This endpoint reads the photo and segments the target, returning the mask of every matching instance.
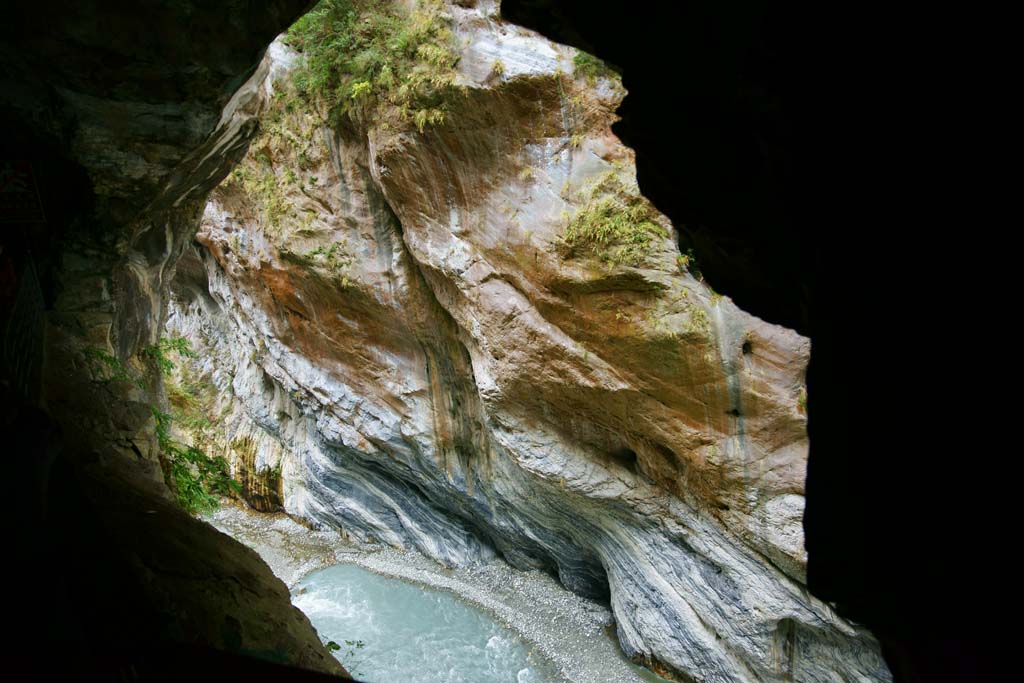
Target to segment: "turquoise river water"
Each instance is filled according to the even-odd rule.
[[[334,653],[356,678],[367,683],[390,683],[404,681],[415,683],[540,683],[558,680],[553,668],[512,631],[502,626],[487,614],[460,601],[451,594],[384,577],[353,565],[338,565],[314,572],[293,587],[293,603],[308,616],[323,640],[332,640],[342,648]]]

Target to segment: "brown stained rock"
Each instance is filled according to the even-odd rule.
[[[711,509],[727,524],[799,576],[804,558],[775,548],[766,536],[761,506],[777,496],[801,493],[806,450],[805,420],[795,407],[810,346],[805,338],[747,315],[678,268],[674,238],[655,240],[645,268],[610,267],[592,260],[563,260],[554,249],[579,192],[607,172],[632,173],[632,153],[615,139],[609,128],[622,92],[593,90],[567,76],[537,75],[474,89],[455,101],[447,123],[422,135],[410,134],[378,144],[371,131],[371,164],[384,195],[402,223],[404,241],[437,296],[478,352],[473,355],[501,390],[488,397],[489,411],[510,407],[604,453],[627,448],[636,453],[639,470],[663,488]],[[564,113],[570,102],[590,113],[582,124],[567,126]],[[584,132],[579,148],[573,148],[570,137]],[[745,338],[758,350],[743,354]]]
[[[235,477],[241,486],[241,495],[250,508],[262,512],[277,512],[283,509],[282,479],[280,468],[264,467],[257,467],[256,462],[257,453],[256,444],[252,437],[243,437],[230,444],[236,456],[233,460],[235,465]]]
[[[191,368],[225,390],[217,408],[225,436],[256,439],[256,468],[281,468],[285,510],[365,539],[417,549],[451,566],[500,554],[518,567],[551,569],[573,591],[611,599],[625,653],[681,673],[710,672],[707,680],[782,680],[788,673],[813,680],[836,668],[886,677],[871,639],[803,591],[802,498],[806,450],[805,413],[798,405],[809,348],[806,338],[747,315],[681,267],[674,229],[658,215],[664,235],[653,235],[636,265],[616,265],[560,247],[568,219],[605,178],[630,188],[633,155],[609,131],[623,91],[611,80],[590,84],[572,77],[572,52],[473,11],[452,8],[462,52],[459,74],[467,89],[451,101],[447,122],[424,131],[319,126],[306,114],[273,112],[237,175],[219,187],[205,211],[195,256],[206,269],[178,279],[167,330],[191,338],[204,357]],[[768,657],[769,635],[793,612],[806,625],[801,645],[808,654],[796,672]],[[489,66],[500,56],[505,71],[497,77]]]

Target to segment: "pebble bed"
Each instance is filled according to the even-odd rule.
[[[556,667],[564,683],[627,683],[664,680],[626,660],[614,640],[608,634],[613,630],[613,616],[606,606],[574,594],[564,588],[551,576],[539,571],[519,571],[500,560],[458,569],[448,569],[419,554],[378,545],[363,545],[347,541],[334,531],[312,530],[283,514],[264,514],[234,506],[223,506],[206,518],[212,525],[255,550],[290,589],[301,579],[313,571],[337,564],[353,564],[382,575],[450,592],[466,602],[486,611],[531,644]]]

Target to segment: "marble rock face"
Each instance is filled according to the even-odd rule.
[[[689,272],[667,219],[635,264],[610,264],[593,254],[568,251],[562,238],[569,220],[603,178],[633,186],[633,155],[609,132],[624,91],[615,78],[574,78],[573,51],[499,20],[495,5],[449,6],[464,88],[441,125],[404,132],[352,125],[324,127],[313,113],[293,112],[269,125],[252,144],[237,179],[220,185],[208,203],[196,241],[179,263],[166,334],[187,336],[199,354],[185,370],[217,388],[206,407],[216,426],[202,437],[207,449],[277,478],[285,511],[353,536],[417,550],[452,567],[500,556],[517,567],[550,569],[572,591],[610,600],[625,653],[684,681],[853,681],[890,680],[874,639],[806,592],[801,522],[807,442],[802,396],[809,340],[744,313]],[[276,43],[266,93],[275,89],[299,57]]]

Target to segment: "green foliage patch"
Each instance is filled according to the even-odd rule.
[[[169,354],[176,353],[182,356],[192,358],[196,357],[189,341],[183,337],[161,337],[156,344],[145,347],[142,351],[143,356],[153,359],[164,377],[168,377],[176,366]]]
[[[88,346],[81,349],[81,354],[91,381],[101,384],[112,382],[123,382],[133,384],[140,388],[144,388],[143,380],[129,366],[102,348]]]
[[[574,72],[575,78],[584,78],[588,84],[593,85],[597,79],[613,77],[618,75],[604,61],[586,52],[579,50],[573,58]]]
[[[582,254],[596,257],[610,266],[627,265],[638,266],[643,264],[649,252],[650,243],[653,237],[668,237],[668,231],[655,221],[656,215],[649,202],[641,196],[635,186],[627,186],[613,169],[604,175],[584,196],[584,202],[571,217],[561,239],[561,249],[564,257],[568,258]]]
[[[168,399],[174,411],[173,415],[152,408],[166,478],[182,507],[191,514],[212,510],[218,506],[218,496],[238,495],[242,487],[231,477],[229,463],[222,456],[211,457],[197,447],[184,444],[172,438],[170,432],[172,424],[176,422],[194,431],[202,429],[210,424],[201,405],[200,394],[212,388],[207,383],[197,382],[181,384],[168,381],[167,388]],[[187,358],[198,357],[187,338],[181,337],[160,338],[157,343],[143,350],[143,354],[154,359],[165,378],[170,378],[176,366],[171,353]]]
[[[348,649],[345,655],[340,657],[344,667],[351,675],[356,676],[360,675],[359,668],[362,664],[362,659],[359,655],[361,650],[365,647],[365,642],[361,640],[345,640],[344,642]],[[341,651],[343,647],[333,640],[327,640],[324,644],[327,649],[332,653]]]
[[[304,54],[304,63],[295,73],[295,84],[299,96],[326,112],[331,122],[336,124],[346,117],[357,122],[387,123],[391,121],[414,125],[422,132],[424,127],[444,122],[448,97],[457,90],[455,68],[458,58],[454,49],[449,17],[441,0],[420,0],[411,11],[392,3],[369,0],[323,0],[290,28],[286,38],[290,45]]]
[[[685,252],[677,257],[677,261],[680,271],[686,271],[699,280],[703,280],[702,272],[692,247]]]
[[[692,304],[688,309],[690,318],[683,326],[684,331],[689,334],[709,335],[710,331],[710,324],[707,314],[705,310]]]
[[[201,449],[180,443],[170,436],[172,418],[169,414],[153,409],[153,413],[157,426],[156,431],[165,467],[165,474],[181,506],[191,514],[212,510],[218,506],[218,496],[238,495],[242,487],[231,477],[229,464],[225,458],[207,456]]]
[[[240,493],[240,485],[231,478],[229,463],[222,457],[209,457],[201,449],[180,443],[171,436],[172,426],[180,411],[184,416],[183,421],[187,427],[198,428],[200,419],[207,421],[198,404],[199,385],[183,386],[168,382],[168,398],[175,410],[175,416],[150,406],[155,422],[155,430],[166,481],[175,493],[180,504],[190,515],[217,508],[219,495],[231,495]],[[81,351],[93,382],[104,383],[114,381],[127,382],[144,389],[143,377],[126,364],[103,349],[87,347]],[[177,354],[184,357],[197,357],[189,341],[182,337],[162,338],[155,344],[142,349],[141,356],[154,360],[163,377],[169,378],[176,366],[171,354]]]
[[[327,247],[319,246],[305,254],[306,258],[323,264],[334,273],[339,275],[348,267],[352,264],[354,259],[342,243],[334,242]]]
[[[213,401],[212,394],[217,390],[210,382],[184,380],[180,382],[167,382],[166,387],[168,399],[171,405],[174,421],[185,429],[194,432],[200,432],[212,426],[205,407]]]
[[[290,201],[285,197],[278,179],[269,164],[263,167],[246,160],[234,169],[229,180],[237,183],[245,194],[258,209],[268,232],[273,232],[281,227],[283,219],[293,213],[293,207]]]

